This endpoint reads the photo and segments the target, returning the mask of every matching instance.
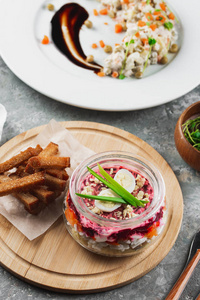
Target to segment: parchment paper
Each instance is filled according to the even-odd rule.
[[[43,234],[59,217],[62,213],[62,208],[65,192],[62,195],[49,205],[36,216],[30,214],[25,210],[23,206],[18,200],[11,196],[0,197],[0,213],[30,240],[32,240]],[[71,167],[67,169],[67,173],[71,176],[74,169],[84,160],[88,157],[94,154],[94,152],[88,148],[79,143],[68,130],[63,127],[53,119],[50,122],[39,135],[35,138],[30,146],[35,146],[39,143],[44,149],[50,141],[59,144],[59,156],[69,156],[71,163]],[[26,139],[26,136],[23,138]]]

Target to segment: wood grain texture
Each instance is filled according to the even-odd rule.
[[[200,249],[199,249],[194,256],[186,268],[183,272],[174,286],[165,300],[178,300],[182,293],[185,287],[193,272],[200,259]]]
[[[199,294],[195,300],[200,300],[200,294]]]
[[[155,267],[168,253],[172,247],[176,239],[179,232],[182,220],[183,210],[183,200],[181,190],[177,180],[172,170],[165,160],[149,145],[137,137],[127,132],[111,126],[97,123],[83,122],[62,122],[61,124],[69,130],[81,143],[97,152],[112,150],[119,150],[128,151],[141,156],[147,159],[156,166],[162,172],[166,187],[166,194],[168,210],[168,219],[167,224],[163,233],[152,245],[141,253],[130,257],[118,258],[114,258],[104,257],[87,251],[74,241],[68,233],[64,225],[62,217],[60,217],[46,233],[31,242],[2,216],[0,216],[0,261],[1,265],[22,279],[33,284],[47,289],[61,292],[80,293],[89,293],[106,290],[121,286],[131,282],[141,277]],[[28,147],[31,141],[45,126],[41,126],[30,130],[15,137],[1,147],[0,152],[1,161],[5,160],[18,152],[24,147]]]

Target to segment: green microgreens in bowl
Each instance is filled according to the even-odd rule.
[[[200,151],[200,116],[194,119],[188,120],[182,125],[183,129],[183,132],[186,138],[191,145],[199,151]]]
[[[103,196],[87,195],[75,193],[77,195],[84,198],[94,199],[104,201],[110,201],[129,204],[135,207],[144,207],[146,203],[150,202],[149,201],[145,201],[139,200],[130,193],[125,189],[108,174],[99,164],[97,164],[101,175],[105,177],[104,178],[99,175],[90,168],[88,166],[87,168],[90,173],[109,188],[115,192],[120,197],[109,197]]]

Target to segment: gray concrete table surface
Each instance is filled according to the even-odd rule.
[[[55,101],[39,93],[28,86],[15,76],[0,57],[0,101],[5,107],[8,113],[2,136],[1,145],[17,135],[27,130],[47,123],[52,119],[59,121],[75,121],[77,120],[99,122],[114,126],[130,132],[147,142],[158,151],[169,164],[177,177],[182,190],[184,201],[184,214],[181,229],[177,239],[173,247],[167,256],[154,269],[144,276],[136,281],[120,288],[105,292],[87,295],[77,295],[61,294],[41,289],[20,280],[0,266],[0,299],[5,300],[13,299],[17,300],[38,299],[42,300],[47,299],[75,299],[84,300],[88,299],[101,300],[108,300],[112,299],[117,300],[123,299],[128,300],[164,300],[178,277],[185,263],[190,243],[194,234],[200,227],[200,173],[189,167],[182,159],[177,152],[174,141],[174,131],[177,120],[183,110],[193,103],[200,100],[200,85],[184,96],[169,103],[156,107],[138,111],[120,112],[108,112],[94,111],[75,107]],[[190,280],[180,298],[182,300],[190,300],[195,299],[200,290],[200,264],[198,264]]]

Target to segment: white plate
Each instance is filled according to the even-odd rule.
[[[180,51],[172,61],[165,67],[151,66],[145,71],[146,75],[144,79],[129,79],[119,80],[108,77],[100,78],[92,72],[79,67],[68,61],[66,57],[57,50],[53,43],[42,45],[41,40],[45,34],[50,36],[51,25],[50,21],[54,13],[47,10],[45,5],[53,3],[57,11],[63,4],[73,1],[55,0],[50,1],[32,0],[2,0],[0,12],[0,52],[3,59],[8,66],[20,79],[33,88],[43,94],[56,100],[79,107],[109,111],[121,111],[141,109],[156,106],[165,103],[181,96],[195,88],[200,82],[200,61],[199,57],[200,41],[199,36],[200,20],[199,16],[200,6],[200,0],[174,0],[172,6],[182,23],[182,38]],[[96,62],[101,62],[106,55],[100,47],[94,51],[90,45],[102,39],[107,44],[112,45],[122,39],[123,34],[114,34],[114,22],[107,16],[93,17],[93,8],[98,8],[99,3],[94,0],[82,0],[78,2],[87,10],[95,28],[89,29],[83,26],[80,35],[81,44],[86,55],[94,54]],[[108,21],[109,25],[103,23]]]

